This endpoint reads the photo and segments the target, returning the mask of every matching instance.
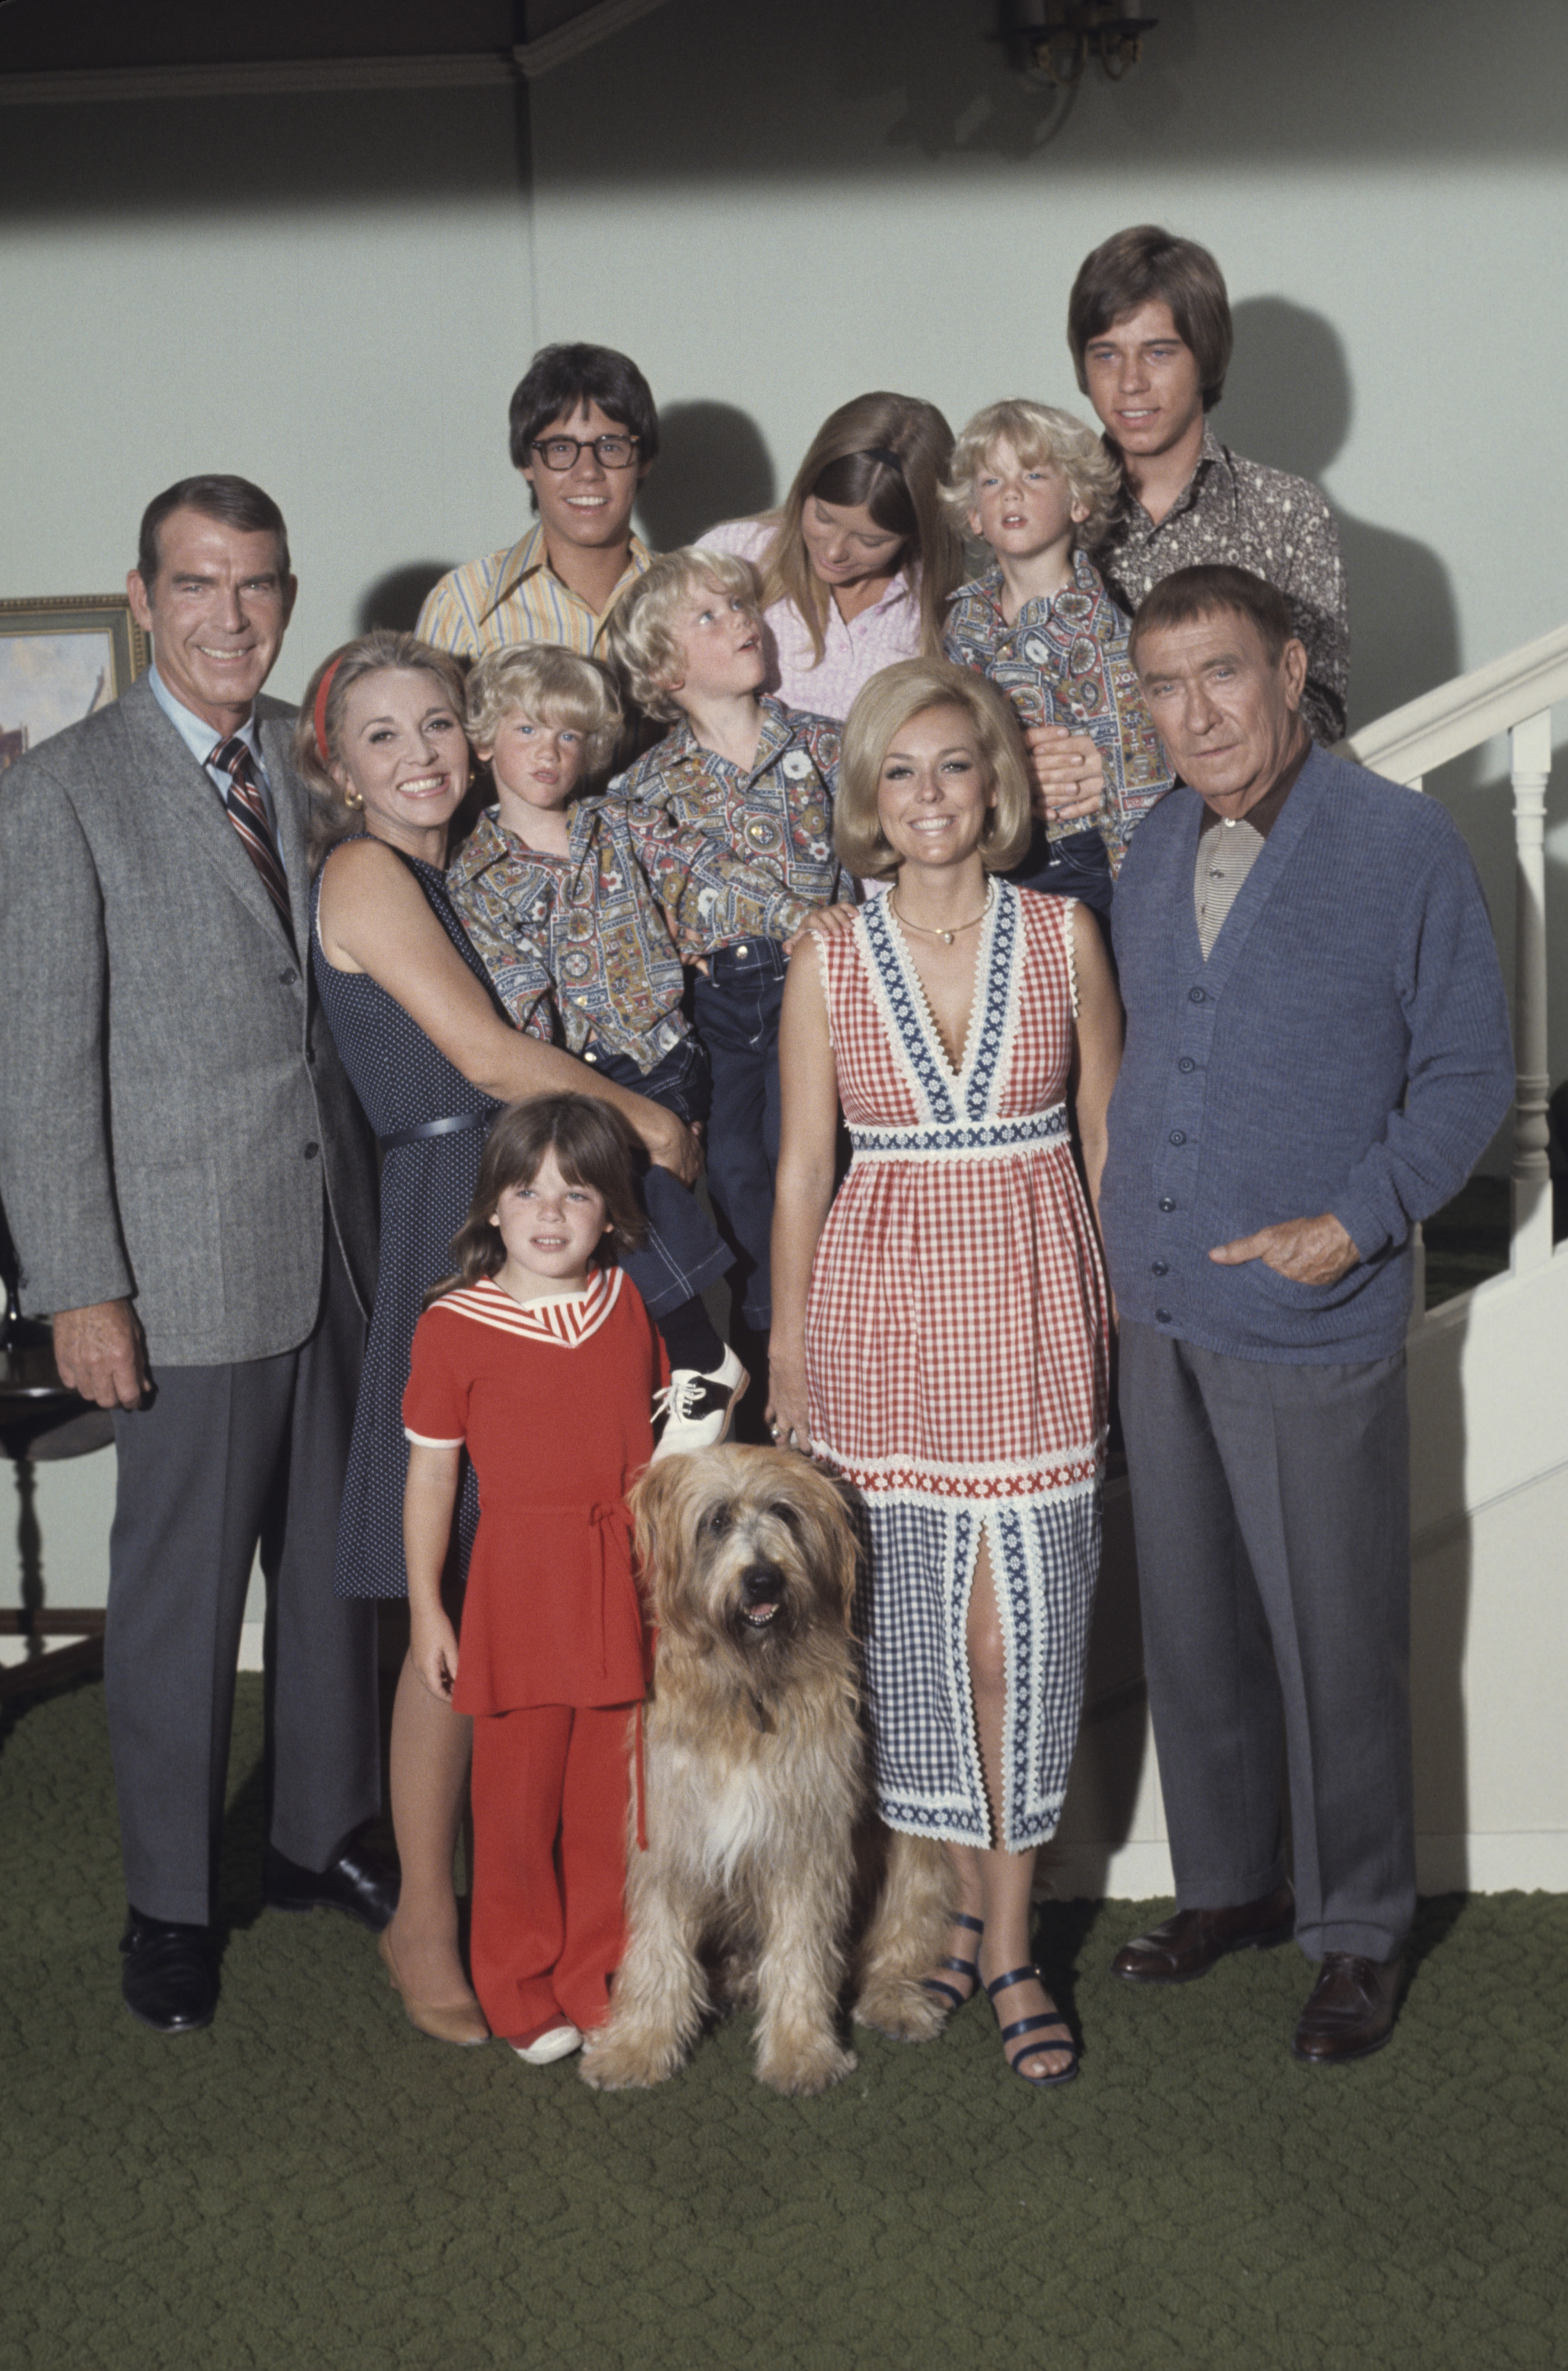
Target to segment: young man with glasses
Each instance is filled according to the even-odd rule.
[[[594,653],[605,619],[622,592],[644,572],[651,556],[629,525],[638,490],[658,451],[657,417],[649,384],[628,356],[599,345],[574,343],[540,349],[511,399],[510,448],[513,464],[528,484],[537,523],[513,547],[453,570],[436,584],[423,604],[416,629],[422,639],[469,661],[491,651],[530,642],[557,643],[585,655]]]

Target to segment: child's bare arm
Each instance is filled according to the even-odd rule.
[[[442,1604],[441,1585],[457,1497],[461,1448],[410,1441],[404,1506],[404,1534],[410,1616],[410,1657],[423,1684],[439,1699],[449,1702],[458,1666],[457,1636]]]

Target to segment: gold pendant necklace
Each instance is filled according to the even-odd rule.
[[[889,907],[903,928],[916,931],[917,934],[931,936],[951,946],[956,935],[978,925],[990,912],[994,896],[994,884],[987,886],[986,902],[979,915],[949,929],[936,929],[916,923],[906,918],[896,905],[894,891],[887,892]]]

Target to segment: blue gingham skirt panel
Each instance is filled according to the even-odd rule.
[[[1059,1822],[1078,1729],[1092,1600],[1101,1551],[1101,1493],[1091,1487],[1053,1501],[917,1503],[869,1492],[859,1501],[869,1559],[857,1603],[873,1733],[879,1808],[891,1828],[943,1841],[1022,1851],[1050,1840]],[[989,1533],[993,1576],[1009,1674],[1003,1744],[1007,1792],[999,1840],[993,1836],[975,1731],[966,1641],[971,1590],[984,1527]]]

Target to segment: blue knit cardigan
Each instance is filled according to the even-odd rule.
[[[1125,1057],[1111,1105],[1101,1211],[1110,1270],[1123,1316],[1222,1353],[1278,1362],[1332,1363],[1383,1358],[1401,1347],[1411,1305],[1410,1229],[1455,1194],[1505,1116],[1515,1086],[1505,1000],[1484,898],[1460,833],[1438,803],[1313,747],[1205,963],[1194,921],[1193,876],[1204,804],[1188,786],[1173,788],[1133,837],[1116,891],[1112,926],[1128,1024]],[[1214,1265],[1207,1251],[1265,1225],[1330,1211],[1345,1226],[1361,1258],[1333,1287],[1294,1284],[1257,1260],[1237,1267]]]

